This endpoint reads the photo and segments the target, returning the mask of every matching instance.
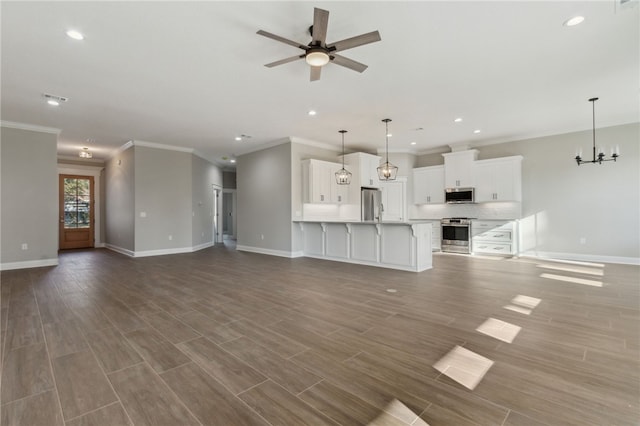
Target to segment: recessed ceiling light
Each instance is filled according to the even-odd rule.
[[[318,113],[314,110],[309,110],[308,113],[309,116],[314,116]]]
[[[566,20],[563,24],[563,25],[568,27],[575,26],[583,22],[585,18],[582,16],[576,16]]]
[[[462,122],[464,120],[460,117],[456,118],[455,117],[454,122],[457,123]]]
[[[53,99],[48,99],[47,102],[50,105],[55,106],[59,106],[60,104],[57,100]]]
[[[472,132],[475,134],[477,134],[481,132],[481,130],[479,129],[477,129]]]
[[[411,142],[410,145],[414,145],[418,144],[414,141],[415,142]]]
[[[83,40],[84,38],[83,34],[76,30],[68,30],[66,33],[68,37],[69,37],[76,40]]]
[[[240,136],[236,136],[235,139],[237,141],[241,141],[242,139],[242,137]]]
[[[231,159],[230,162],[231,163],[236,163],[236,160],[235,159]]]
[[[389,132],[386,136],[388,137],[392,137],[393,135],[390,133]]]

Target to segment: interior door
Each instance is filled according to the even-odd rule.
[[[94,178],[90,176],[66,175],[59,175],[60,210],[59,219],[60,249],[90,248],[94,246]]]

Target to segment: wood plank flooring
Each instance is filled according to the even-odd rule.
[[[433,270],[413,273],[303,258],[291,259],[239,252],[222,245],[194,253],[134,259],[103,249],[62,252],[58,267],[1,272],[1,360],[0,425],[40,426],[119,425],[456,425],[514,426],[519,425],[640,425],[640,266],[587,264],[435,254]]]

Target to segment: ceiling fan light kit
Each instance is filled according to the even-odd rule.
[[[368,67],[366,65],[339,55],[336,53],[349,49],[382,40],[381,39],[379,32],[375,31],[328,44],[326,42],[327,29],[328,25],[329,11],[317,8],[314,8],[314,17],[313,24],[310,28],[310,33],[313,40],[306,45],[285,38],[262,30],[257,31],[257,34],[303,50],[304,53],[267,64],[264,65],[269,68],[295,61],[304,58],[307,64],[311,66],[310,71],[310,80],[315,81],[320,80],[321,68],[331,62],[361,73]]]
[[[592,151],[593,155],[592,160],[583,160],[581,156],[582,152],[580,149],[576,156],[575,158],[574,158],[578,165],[591,163],[592,164],[601,164],[606,161],[612,161],[616,162],[620,155],[618,146],[612,151],[611,158],[607,158],[602,147],[596,155],[595,128],[595,103],[599,98],[595,97],[587,100],[592,103],[592,112],[593,132],[592,130],[593,138],[593,144]]]

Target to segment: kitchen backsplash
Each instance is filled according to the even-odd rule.
[[[410,206],[410,219],[436,219],[452,217],[462,217],[482,219],[517,219],[521,218],[522,210],[521,203],[517,202],[494,202],[490,203],[466,204],[446,204],[418,205]]]

